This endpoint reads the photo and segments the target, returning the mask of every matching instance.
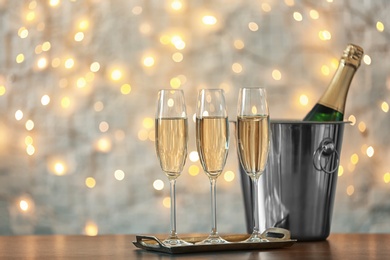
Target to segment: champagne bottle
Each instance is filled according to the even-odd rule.
[[[362,48],[353,44],[349,44],[346,48],[340,60],[339,65],[328,87],[316,104],[304,118],[303,121],[343,121],[345,105],[348,92],[352,79],[359,66],[364,53]]]

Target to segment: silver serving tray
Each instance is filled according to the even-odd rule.
[[[250,236],[247,234],[240,234],[221,236],[230,243],[222,244],[210,244],[206,245],[202,244],[195,244],[201,241],[207,237],[207,235],[200,235],[188,237],[182,237],[184,241],[191,243],[191,245],[181,246],[170,246],[166,245],[158,238],[154,236],[142,235],[137,235],[136,240],[132,243],[137,247],[148,251],[152,251],[171,254],[195,253],[202,252],[234,251],[241,250],[259,250],[274,249],[290,247],[297,241],[290,238],[290,232],[287,230],[279,228],[269,228],[261,236],[268,241],[253,243],[242,242]]]

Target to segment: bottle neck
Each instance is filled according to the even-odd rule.
[[[340,113],[344,113],[347,94],[353,77],[357,69],[356,67],[352,65],[347,63],[343,60],[341,60],[337,70],[330,84],[327,89],[318,102],[323,105],[331,108],[340,112]]]

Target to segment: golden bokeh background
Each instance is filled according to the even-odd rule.
[[[389,97],[390,87],[389,72],[390,66],[389,1],[291,0],[259,0],[255,1],[233,0],[163,0],[26,0],[22,1],[0,0],[0,234],[48,234],[163,233],[169,231],[169,184],[159,167],[154,148],[154,117],[157,92],[160,88],[184,89],[189,115],[193,120],[197,91],[202,88],[221,88],[225,90],[230,119],[234,121],[238,90],[242,86],[262,86],[267,87],[271,118],[301,119],[308,112],[325,89],[337,67],[339,58],[346,45],[351,42],[362,46],[365,51],[364,59],[352,83],[347,102],[345,119],[353,122],[345,129],[332,228],[333,232],[390,232],[390,225],[384,216],[389,215],[390,176]],[[201,168],[195,145],[194,122],[190,121],[189,153],[184,172],[177,182],[178,232],[209,232],[209,183]],[[220,232],[245,232],[245,224],[240,179],[232,130],[230,153],[224,172],[218,181],[218,228]]]

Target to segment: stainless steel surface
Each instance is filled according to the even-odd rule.
[[[263,221],[263,229],[270,227],[280,227],[290,230],[292,238],[304,241],[324,240],[329,236],[338,174],[338,167],[340,158],[344,126],[348,122],[314,122],[292,121],[271,121],[272,136],[270,153],[266,170],[261,177],[261,183],[259,201],[259,206],[264,209],[260,212],[260,217]],[[252,219],[251,215],[252,205],[250,180],[241,168],[241,177],[245,206],[248,233],[252,228]]]

